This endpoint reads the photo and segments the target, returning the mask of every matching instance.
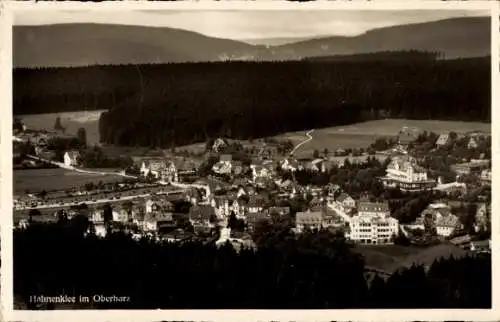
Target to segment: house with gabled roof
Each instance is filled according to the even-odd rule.
[[[238,160],[235,160],[231,161],[231,173],[235,175],[239,175],[243,172],[244,166],[243,167],[243,162]]]
[[[250,212],[246,214],[245,220],[247,224],[247,228],[251,231],[255,228],[256,224],[261,221],[265,221],[270,222],[271,220],[269,215],[264,212]]]
[[[155,212],[151,213],[147,213],[144,218],[143,225],[143,230],[147,232],[158,232],[162,228],[168,227],[172,228],[176,227],[176,223],[173,217],[173,213]]]
[[[252,171],[252,180],[256,182],[258,178],[269,178],[273,175],[273,171],[272,167],[261,164],[260,165],[252,164],[250,167]]]
[[[344,192],[343,192],[336,198],[336,202],[339,203],[343,210],[347,213],[351,211],[356,207],[356,203],[354,199],[346,193]]]
[[[314,172],[321,172],[323,173],[328,171],[332,169],[336,164],[336,163],[324,158],[318,158],[311,161],[306,162],[305,167],[305,169],[307,169]]]
[[[478,147],[478,145],[477,140],[473,137],[472,136],[469,140],[468,144],[467,145],[468,149],[474,149]]]
[[[157,179],[169,182],[178,182],[178,172],[174,162],[160,158],[153,158],[151,159],[146,159],[141,162],[140,172],[142,176],[146,177],[150,175]]]
[[[229,143],[225,140],[221,138],[217,138],[214,142],[211,148],[213,152],[219,152],[223,150],[228,144]]]
[[[243,218],[246,212],[246,204],[243,200],[243,198],[237,197],[236,198],[232,198],[232,202],[230,206],[230,210],[238,217],[236,218]]]
[[[267,211],[269,215],[276,214],[281,215],[279,216],[289,215],[290,213],[290,207],[269,207],[267,210]]]
[[[436,146],[440,147],[448,145],[451,141],[451,139],[449,133],[441,133],[436,141]]]
[[[142,176],[146,177],[150,175],[151,175],[157,179],[160,179],[161,172],[162,172],[165,167],[166,169],[166,163],[164,159],[160,159],[156,158],[157,159],[146,159],[141,162],[140,172]]]
[[[492,228],[491,227],[491,204],[481,203],[479,203],[476,212],[474,229],[475,228],[476,232],[483,231],[487,231]]]
[[[426,226],[426,221],[432,224],[435,229],[435,232],[438,236],[447,237],[451,236],[455,231],[461,229],[462,225],[458,217],[451,212],[451,208],[449,205],[441,203],[433,203],[423,210],[419,218],[418,218],[412,223],[406,226],[413,229],[420,229],[425,230]]]
[[[248,212],[254,212],[252,213],[262,212],[264,209],[267,203],[267,201],[263,196],[259,195],[249,195],[249,200],[246,206]]]
[[[492,169],[485,169],[481,171],[481,176],[480,174],[481,181],[483,185],[487,186],[491,185],[492,181]]]
[[[77,151],[66,151],[63,158],[64,160],[64,164],[67,166],[78,166],[80,162],[80,153]]]
[[[285,159],[281,161],[280,165],[281,169],[285,171],[289,171],[294,172],[300,169],[301,166],[297,160],[293,158],[285,158]]]
[[[398,135],[397,140],[399,147],[404,148],[402,149],[407,149],[408,146],[417,139],[420,130],[411,128],[405,126],[399,131]]]
[[[305,212],[296,212],[296,223],[295,228],[297,233],[301,233],[306,229],[310,229],[312,230],[317,229],[321,229],[323,225],[323,212],[314,212],[309,211]]]
[[[219,161],[213,165],[212,170],[214,173],[221,174],[231,174],[232,172],[233,162],[232,155],[228,154],[223,154],[219,156]]]
[[[214,227],[215,222],[217,221],[217,217],[215,211],[213,207],[209,205],[195,205],[190,208],[189,215],[189,220],[193,226],[199,225],[209,227]]]

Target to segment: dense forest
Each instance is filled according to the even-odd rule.
[[[114,233],[103,239],[90,235],[83,237],[86,222],[77,216],[69,222],[38,225],[14,232],[14,292],[18,301],[27,303],[29,309],[50,309],[54,306],[37,306],[29,302],[29,295],[55,296],[64,294],[72,296],[100,294],[108,296],[130,296],[130,301],[123,303],[94,303],[93,308],[112,309],[151,309],[155,308],[202,309],[246,308],[251,309],[371,308],[491,308],[491,259],[489,255],[462,258],[437,260],[427,269],[418,265],[395,273],[386,280],[377,277],[369,284],[365,279],[363,257],[352,251],[342,236],[326,231],[305,233],[296,239],[289,229],[278,229],[278,233],[268,233],[258,224],[255,238],[261,246],[256,250],[242,250],[238,253],[229,245],[218,248],[213,244],[194,241],[177,244],[133,240],[122,233]],[[79,308],[92,308],[89,304]]]
[[[306,61],[357,61],[359,62],[374,61],[433,61],[445,56],[443,53],[435,52],[425,52],[413,50],[407,51],[386,51],[374,53],[364,53],[349,55],[318,56],[316,57],[307,57],[302,60]]]
[[[109,109],[100,118],[101,142],[112,144],[169,147],[203,141],[210,137],[223,136],[242,139],[270,136],[278,133],[354,123],[365,120],[389,117],[394,118],[453,120],[490,122],[490,58],[476,58],[455,60],[391,59],[385,60],[341,61],[237,62],[165,64],[158,65],[95,66],[83,68],[14,69],[14,114],[57,112],[90,109]]]

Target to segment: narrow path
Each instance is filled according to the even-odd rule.
[[[350,222],[351,218],[350,216],[349,216],[342,210],[336,205],[335,201],[331,202],[330,201],[327,205],[328,208],[332,210],[346,222]]]
[[[290,155],[294,154],[295,151],[303,145],[311,141],[314,138],[311,135],[311,133],[315,130],[313,129],[305,133],[307,138],[303,141],[297,144],[294,148],[290,153]]]
[[[104,175],[114,175],[128,178],[132,178],[137,179],[138,177],[130,175],[126,175],[124,171],[118,172],[107,172],[90,170],[78,168],[71,166],[69,166],[61,162],[57,162],[55,161],[49,160],[32,155],[27,155],[27,157],[37,160],[42,162],[51,164],[67,170],[83,173],[91,174]]]

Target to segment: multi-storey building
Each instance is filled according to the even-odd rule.
[[[462,228],[459,218],[451,212],[451,208],[449,205],[441,203],[434,203],[429,205],[421,214],[421,215],[413,224],[406,225],[408,228],[425,230],[430,233],[434,233],[438,236],[445,237],[449,237],[458,229]]]
[[[152,159],[150,160],[144,160],[141,164],[140,171],[143,176],[146,177],[151,174],[155,179],[157,179],[169,182],[178,182],[178,172],[176,167],[174,163],[170,161],[168,161],[161,159]]]
[[[484,169],[481,173],[480,177],[483,185],[491,185],[492,179],[492,170],[490,169]]]
[[[392,236],[399,234],[399,224],[397,219],[390,217],[390,211],[387,203],[361,202],[358,207],[358,214],[350,219],[350,230],[347,235],[350,239],[363,244],[385,244],[392,243]]]
[[[427,177],[427,171],[422,167],[417,165],[415,159],[408,156],[394,158],[386,168],[386,176],[382,177],[381,180],[385,187],[396,187],[406,191],[417,191],[431,189],[436,186],[436,181],[432,180]]]
[[[299,233],[308,228],[312,230],[317,229],[321,229],[323,226],[323,213],[319,211],[317,212],[312,212],[309,211],[305,212],[297,212],[296,215],[296,231]]]

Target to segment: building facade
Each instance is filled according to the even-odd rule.
[[[80,155],[78,152],[79,151],[69,151],[65,153],[63,157],[64,161],[64,164],[67,166],[75,166],[79,165],[79,161]]]
[[[393,242],[392,237],[399,234],[399,223],[397,219],[390,217],[390,210],[387,203],[364,202],[360,202],[358,206],[358,214],[350,219],[349,224],[350,230],[347,235],[348,238],[362,244],[389,244]]]
[[[323,226],[323,213],[321,212],[311,212],[307,211],[309,212],[297,212],[296,215],[296,232],[300,233],[304,231],[306,229],[310,229],[312,230],[317,229],[321,229]]]
[[[392,160],[390,164],[387,166],[386,175],[380,179],[386,188],[398,188],[405,191],[420,191],[434,188],[436,185],[436,181],[432,180],[427,177],[427,171],[423,168],[417,165],[415,159],[411,157],[406,156],[404,157],[398,157]]]

